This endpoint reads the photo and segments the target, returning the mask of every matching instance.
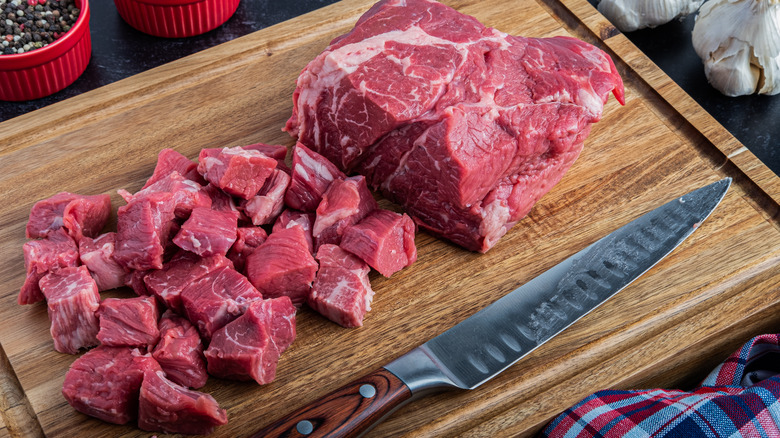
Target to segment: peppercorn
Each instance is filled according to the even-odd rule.
[[[43,47],[53,42],[71,29],[77,20],[80,13],[80,8],[76,7],[74,0],[0,0],[0,47],[2,55],[23,53]]]

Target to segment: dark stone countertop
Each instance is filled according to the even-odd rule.
[[[118,14],[111,0],[93,0],[90,4],[92,14],[90,24],[93,45],[92,58],[84,74],[69,87],[51,96],[27,102],[0,102],[0,122],[144,71],[333,3],[338,0],[242,0],[235,14],[223,25],[205,34],[189,38],[169,39],[150,36],[135,30],[125,23]],[[701,62],[693,49],[690,39],[694,18],[690,16],[682,21],[675,21],[657,28],[626,33],[628,38],[771,169],[780,176],[780,148],[773,143],[780,137],[780,123],[773,123],[780,117],[780,96],[749,96],[733,98],[722,95],[707,83]],[[588,0],[595,6],[599,0]]]

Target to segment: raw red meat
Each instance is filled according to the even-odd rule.
[[[320,246],[317,252],[317,259],[319,263],[319,269],[307,301],[308,305],[319,313],[336,323],[345,327],[357,327],[362,326],[363,319],[366,313],[371,310],[370,306],[374,293],[370,285],[368,275],[371,269],[363,260],[335,245],[327,244]]]
[[[78,411],[111,423],[125,424],[137,417],[140,387],[146,370],[160,371],[160,367],[150,354],[143,354],[136,348],[100,346],[86,353],[74,361],[65,377],[62,394],[71,406]]]
[[[91,275],[95,280],[99,291],[109,290],[120,287],[126,284],[129,272],[122,266],[114,260],[113,255],[115,246],[116,236],[116,232],[110,232],[101,235],[96,238],[92,238],[85,236],[79,241],[79,257],[83,265],[87,266]]]
[[[290,176],[282,170],[275,169],[272,174],[267,180],[263,188],[252,198],[241,203],[241,207],[245,213],[251,220],[253,224],[257,226],[272,223],[278,216],[281,212],[284,206],[284,195],[290,183]]]
[[[239,210],[235,201],[232,196],[226,193],[219,188],[209,183],[204,188],[204,192],[211,198],[212,202],[211,208],[215,210],[224,211],[234,211],[240,214]]]
[[[256,150],[246,150],[240,147],[212,149],[202,149],[199,155],[198,171],[210,182],[227,193],[245,199],[250,199],[262,188],[266,180],[271,174],[277,164],[276,160]]]
[[[117,215],[117,232],[114,259],[127,269],[142,270],[162,268],[164,251],[175,223],[175,206],[173,195],[168,192],[157,192],[135,199],[127,205],[119,207]]]
[[[208,377],[201,339],[197,329],[186,319],[177,315],[168,309],[162,316],[159,322],[159,328],[161,336],[159,342],[154,348],[152,355],[157,361],[170,380],[184,386],[196,389],[205,386]]]
[[[266,240],[267,234],[263,228],[257,227],[239,227],[237,231],[237,239],[229,251],[227,256],[233,263],[236,270],[240,272],[244,272],[245,262],[249,254]]]
[[[77,241],[83,236],[93,237],[98,235],[106,223],[111,211],[110,197],[106,195],[85,196],[66,192],[60,192],[52,197],[39,201],[32,207],[26,229],[26,237],[31,238],[43,238],[52,231],[64,227],[70,236]]]
[[[191,215],[184,223],[179,231],[173,239],[174,243],[179,247],[204,257],[216,255],[225,256],[237,237],[237,228],[238,214],[231,211],[221,211],[198,207],[193,210]]]
[[[293,342],[296,337],[296,322],[295,318],[297,310],[287,295],[282,297],[255,301],[251,303],[247,311],[252,313],[254,317],[263,322],[270,330],[271,338],[280,354],[284,352]]]
[[[379,209],[374,211],[359,223],[350,227],[345,231],[340,246],[344,249],[358,256],[385,277],[389,277],[394,273],[403,268],[412,264],[417,258],[417,253],[414,241],[415,233],[415,226],[410,217],[405,214],[402,215],[388,210]]]
[[[153,294],[148,290],[144,281],[146,276],[150,273],[156,270],[135,270],[130,272],[126,278],[125,285],[129,287],[139,296],[149,296]]]
[[[26,271],[26,278],[18,297],[18,304],[32,304],[44,300],[44,296],[39,286],[39,281],[49,272],[64,267],[76,267],[79,262],[79,256],[77,244],[67,233],[64,229],[60,228],[49,233],[47,237],[43,239],[27,241],[23,246],[24,260]]]
[[[592,124],[599,120],[610,91],[623,104],[623,83],[608,55],[593,46],[571,37],[525,38],[504,34],[433,0],[382,0],[369,10],[350,32],[333,40],[329,47],[306,67],[298,79],[292,115],[285,128],[300,142],[320,153],[348,172],[356,171],[366,176],[371,186],[405,208],[423,228],[472,250],[486,252],[510,227],[528,213],[535,202],[556,184],[578,156]]]
[[[147,296],[132,298],[107,298],[102,301],[97,312],[99,319],[100,330],[97,335],[97,339],[104,345],[118,347],[146,347],[153,348],[160,339],[160,332],[157,325],[158,313],[157,303],[154,297]]]
[[[188,389],[167,379],[163,371],[147,370],[144,374],[139,397],[139,414],[138,425],[142,430],[186,434],[210,434],[216,426],[227,424],[226,410],[220,408],[215,399],[208,394]]]
[[[174,170],[169,174],[161,178],[151,185],[134,194],[131,194],[125,190],[119,190],[118,192],[128,204],[134,199],[146,196],[151,193],[167,192],[172,194],[176,217],[186,219],[191,213],[194,208],[199,207],[211,208],[212,200],[202,185],[183,176],[179,172]]]
[[[339,244],[345,229],[361,220],[372,211],[377,208],[377,204],[368,188],[364,177],[359,175],[341,180],[334,180],[323,195],[322,199],[316,211],[316,219],[313,226],[312,232],[315,244],[315,249],[324,244]]]
[[[40,280],[40,287],[46,299],[48,308],[48,315],[51,322],[51,335],[53,339],[55,350],[62,353],[75,354],[82,348],[92,347],[98,344],[97,335],[99,328],[99,322],[96,313],[100,304],[100,298],[97,286],[84,265],[79,267],[65,267],[49,273]]]
[[[160,151],[158,155],[158,159],[152,175],[141,189],[145,189],[153,184],[169,175],[175,171],[185,178],[196,182],[200,184],[204,182],[202,177],[197,171],[197,163],[190,160],[185,156],[178,152],[169,148],[165,148]]]
[[[277,219],[273,226],[272,232],[276,232],[282,229],[289,228],[296,225],[302,227],[310,252],[314,251],[312,231],[312,227],[315,219],[315,215],[311,213],[307,213],[295,210],[285,209]]]
[[[287,153],[287,147],[282,145],[272,145],[261,143],[249,144],[251,145],[242,146],[243,149],[248,150],[254,150],[259,152],[278,161],[284,161],[286,157]]]
[[[257,301],[252,303],[243,315],[214,333],[211,343],[205,352],[209,374],[219,377],[236,380],[254,380],[260,384],[270,383],[274,379],[280,352],[277,344],[284,345],[290,340],[289,323],[267,313],[275,310],[276,306]],[[280,322],[281,329],[273,329]],[[292,339],[295,336],[293,324]],[[288,298],[279,298],[280,301]]]
[[[270,234],[265,242],[248,256],[246,262],[246,270],[247,276],[253,285],[267,298],[276,298],[284,295],[289,296],[295,306],[300,306],[305,300],[317,272],[317,264],[308,249],[308,244],[302,227],[298,226],[279,230]]]
[[[213,271],[190,283],[181,293],[182,306],[189,320],[194,324],[205,340],[210,340],[214,332],[239,316],[244,313],[251,302],[262,298],[262,296],[243,275],[228,267],[224,267]]]
[[[201,257],[188,251],[180,250],[169,262],[165,263],[162,269],[149,272],[143,279],[147,292],[155,296],[170,309],[183,314],[180,295],[186,286],[211,272],[226,266],[232,266],[232,262],[225,257],[218,255],[207,257]]]
[[[342,179],[346,177],[335,165],[319,154],[311,150],[301,143],[297,143],[292,152],[292,172],[290,185],[285,195],[285,204],[292,209],[308,212],[314,212],[319,204],[322,195],[334,179]]]

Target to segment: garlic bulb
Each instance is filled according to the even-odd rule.
[[[652,28],[669,22],[676,18],[680,18],[694,12],[700,7],[704,0],[602,0],[598,5],[598,9],[615,27],[624,32],[628,32],[648,27]]]
[[[701,9],[694,26],[692,38],[694,48],[704,63],[705,73],[709,82],[725,95],[732,96],[746,95],[754,93],[774,95],[780,92],[780,0],[710,0]]]

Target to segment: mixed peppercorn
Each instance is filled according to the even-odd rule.
[[[81,11],[76,6],[74,0],[0,0],[0,46],[3,55],[12,54],[20,54],[48,45],[66,33],[75,23]]]

